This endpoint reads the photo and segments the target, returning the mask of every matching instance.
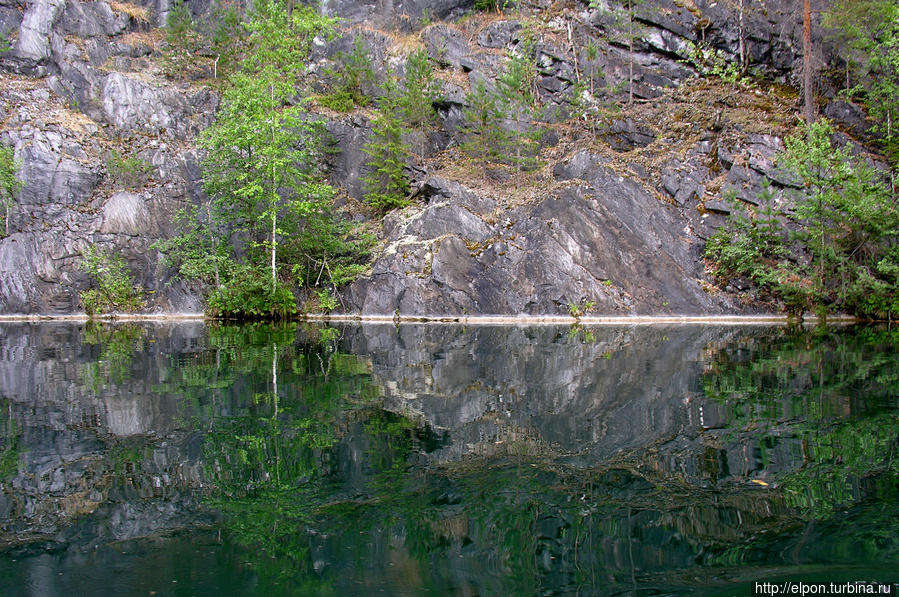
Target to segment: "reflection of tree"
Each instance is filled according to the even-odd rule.
[[[781,332],[712,351],[712,359],[703,377],[705,394],[725,404],[733,428],[769,436],[758,444],[764,464],[766,452],[779,441],[793,437],[801,453],[794,455],[801,467],[781,478],[781,485],[787,503],[799,508],[811,519],[831,516],[837,507],[854,503],[871,491],[879,493],[890,487],[894,488],[899,477],[899,461],[894,457],[899,441],[899,416],[896,399],[899,394],[899,332],[871,328],[859,330],[830,330]]]
[[[4,483],[18,472],[19,452],[19,433],[12,415],[12,407],[9,399],[5,398],[0,401],[0,483]]]
[[[89,321],[84,328],[83,344],[87,346],[96,346],[100,352],[95,359],[85,365],[83,375],[86,383],[96,392],[105,385],[119,385],[131,379],[131,368],[135,354],[143,348],[147,332],[145,328],[132,324],[112,324]]]
[[[609,462],[578,469],[557,462],[549,450],[534,454],[514,451],[437,466],[425,454],[448,446],[439,436],[407,416],[385,411],[371,382],[371,365],[365,358],[340,353],[338,332],[263,324],[211,328],[209,346],[180,358],[166,378],[171,387],[193,388],[206,436],[204,455],[209,505],[223,514],[223,539],[257,575],[260,591],[299,594],[341,594],[349,583],[402,583],[403,590],[421,593],[468,581],[472,594],[532,594],[542,591],[600,593],[610,585],[634,587],[675,570],[709,566],[789,563],[790,554],[806,545],[804,521],[797,513],[823,517],[819,492],[832,491],[831,509],[875,494],[894,505],[896,468],[889,451],[896,445],[894,337],[877,332],[858,339],[847,333],[791,334],[779,333],[710,349],[711,361],[704,382],[707,393],[725,403],[739,433],[776,440],[795,436],[801,468],[779,478],[778,492],[752,485],[697,487],[650,469],[663,453],[615,459],[622,468],[608,469]],[[896,556],[896,506],[879,509],[856,508],[813,524],[810,533],[832,535],[816,561],[833,561],[834,555],[859,551],[878,561]],[[850,482],[865,490],[841,496],[832,485]],[[844,532],[846,523],[859,531]]]

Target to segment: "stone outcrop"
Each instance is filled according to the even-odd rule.
[[[388,237],[394,241],[375,262],[371,274],[349,286],[350,311],[378,314],[568,314],[571,307],[590,303],[598,314],[664,313],[722,313],[740,307],[706,292],[702,287],[701,242],[683,231],[690,223],[676,207],[663,204],[639,184],[616,173],[595,155],[580,153],[555,168],[557,188],[539,202],[502,212],[497,222],[496,202],[480,197],[461,186],[435,177],[426,182],[427,207],[411,215],[395,214],[387,220]]]

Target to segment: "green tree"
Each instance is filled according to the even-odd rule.
[[[461,145],[461,149],[470,156],[486,163],[494,160],[502,153],[507,143],[506,131],[501,126],[503,115],[499,107],[497,95],[489,90],[483,81],[477,81],[474,90],[469,92],[466,97],[466,106],[464,110],[465,124],[462,129],[464,139]]]
[[[880,135],[886,154],[894,165],[899,161],[899,134],[896,130],[899,113],[899,5],[893,0],[835,0],[824,15],[824,23],[835,30],[833,35],[843,46],[840,56],[845,61],[846,75],[846,87],[850,95],[863,99],[870,113],[877,121],[875,131]],[[851,86],[853,75],[857,83]]]
[[[834,148],[831,142],[832,126],[825,118],[810,125],[803,125],[798,133],[785,140],[786,151],[781,157],[781,163],[798,176],[805,188],[798,198],[795,216],[801,226],[799,236],[811,252],[815,266],[815,288],[818,295],[843,305],[849,297],[858,293],[857,283],[871,275],[870,268],[889,250],[890,240],[899,230],[896,207],[882,181],[882,176],[860,159],[850,154],[847,148]]]
[[[522,166],[533,166],[537,150],[537,142],[530,130],[532,117],[533,107],[537,100],[534,88],[536,77],[536,66],[533,59],[533,42],[526,37],[519,50],[511,55],[507,62],[504,70],[497,80],[499,95],[503,108],[510,113],[515,129],[509,137],[509,142],[514,151],[514,163],[516,170],[516,176],[519,183]]]
[[[399,107],[402,112],[404,121],[417,132],[420,139],[419,157],[423,160],[425,156],[425,150],[427,138],[427,131],[434,123],[436,119],[436,112],[434,104],[438,96],[438,86],[428,54],[423,48],[411,53],[407,60],[404,87],[399,98]]]
[[[713,236],[707,245],[706,255],[718,264],[720,273],[746,275],[784,300],[789,310],[799,313],[808,307],[820,311],[841,309],[867,316],[891,316],[899,311],[899,253],[895,241],[899,232],[899,211],[884,181],[884,173],[876,170],[845,148],[834,148],[831,141],[833,130],[826,118],[812,123],[803,123],[797,133],[785,140],[786,151],[779,157],[779,164],[793,174],[802,187],[794,196],[794,210],[788,214],[795,232],[791,234],[806,255],[790,256],[779,242],[788,236],[787,223],[768,212],[761,221],[757,212],[750,221],[733,218],[729,227]]]
[[[80,296],[82,304],[88,317],[99,313],[115,311],[135,311],[144,307],[143,290],[135,285],[131,274],[122,256],[90,246],[81,265],[81,270],[89,275],[95,288],[83,291]]]
[[[17,172],[21,164],[15,159],[13,147],[0,145],[0,202],[4,209],[4,235],[9,235],[9,213],[15,199],[22,187],[22,183],[16,176]]]
[[[379,101],[378,111],[372,121],[372,140],[364,146],[364,151],[372,158],[368,163],[370,171],[365,180],[365,200],[379,209],[387,210],[405,205],[405,199],[409,190],[409,183],[404,171],[410,148],[403,142],[403,127],[400,118],[400,101],[396,86],[392,79],[388,78],[383,87],[383,93]]]
[[[333,195],[331,187],[324,183],[317,167],[321,153],[322,123],[307,117],[299,104],[294,103],[298,78],[316,36],[332,34],[334,22],[309,8],[292,6],[273,0],[262,0],[255,5],[248,24],[250,48],[240,71],[231,77],[231,86],[226,90],[215,123],[202,135],[201,144],[209,153],[205,162],[206,188],[223,217],[249,233],[250,256],[258,268],[263,253],[267,254],[270,293],[273,297],[284,293],[280,290],[278,248],[288,242],[305,219],[314,216]]]

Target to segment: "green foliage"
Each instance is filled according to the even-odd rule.
[[[539,130],[532,125],[534,107],[537,103],[537,95],[535,91],[536,67],[534,60],[534,39],[526,28],[519,50],[510,55],[503,71],[497,79],[495,92],[489,91],[484,81],[479,81],[466,97],[465,124],[461,130],[465,136],[460,148],[470,156],[484,163],[501,162],[513,165],[520,181],[521,170],[534,168],[537,164]],[[504,126],[507,120],[511,122],[511,126]]]
[[[519,177],[522,169],[533,169],[536,165],[536,157],[539,151],[536,131],[531,129],[532,111],[538,97],[534,91],[537,71],[534,59],[534,42],[532,37],[524,34],[519,50],[510,56],[503,72],[496,80],[503,111],[510,113],[515,128],[507,134],[507,141],[514,154],[513,162]]]
[[[593,141],[595,144],[597,133],[597,124],[606,119],[617,107],[615,103],[609,100],[601,100],[601,93],[614,95],[621,90],[604,86],[597,89],[597,79],[605,79],[605,73],[597,64],[599,54],[598,47],[592,42],[586,46],[585,55],[586,60],[583,67],[584,77],[573,85],[569,99],[569,118],[589,124]]]
[[[362,35],[357,35],[354,40],[353,49],[350,53],[340,52],[334,57],[337,64],[335,69],[329,70],[326,74],[333,78],[330,93],[318,98],[320,104],[336,111],[343,112],[351,111],[355,106],[367,106],[371,103],[371,99],[366,93],[366,87],[374,82],[375,76],[371,66],[371,57]]]
[[[785,234],[779,221],[774,205],[774,197],[770,186],[766,186],[760,196],[760,209],[751,209],[736,199],[731,200],[732,211],[727,225],[719,230],[707,241],[705,255],[715,263],[712,275],[722,278],[733,275],[746,276],[761,286],[768,287],[776,284],[776,277],[772,277],[772,265],[786,255]]]
[[[209,18],[199,29],[206,48],[205,52],[211,53],[214,57],[213,69],[215,77],[223,73],[227,74],[232,72],[238,67],[247,34],[242,19],[239,4],[226,0],[214,2]]]
[[[166,34],[167,50],[165,54],[164,71],[166,75],[173,78],[182,79],[196,66],[196,55],[201,46],[201,36],[195,31],[193,18],[189,6],[181,0],[175,0],[168,12],[165,30]]]
[[[302,275],[303,285],[307,287],[315,287],[325,283],[335,287],[340,287],[350,282],[366,269],[371,256],[371,251],[377,239],[360,227],[351,223],[337,210],[324,210],[307,220],[305,227],[297,236],[295,250],[288,255],[297,270],[298,277]]]
[[[517,5],[516,0],[475,0],[473,5],[475,10],[483,12],[493,12],[502,13],[507,9]]]
[[[339,112],[351,112],[355,107],[354,99],[351,93],[344,91],[333,91],[329,93],[315,97],[318,104],[326,108]]]
[[[899,211],[879,172],[844,148],[834,148],[831,143],[832,127],[825,119],[802,127],[799,132],[785,141],[786,150],[778,162],[796,176],[803,189],[794,196],[795,210],[788,214],[796,229],[792,235],[807,256],[791,257],[786,250],[787,223],[776,217],[767,195],[764,210],[753,210],[748,217],[740,215],[731,218],[728,227],[717,232],[707,244],[706,256],[716,263],[714,274],[725,278],[732,275],[746,276],[783,300],[788,311],[799,314],[808,309],[817,311],[842,310],[869,317],[884,317],[899,313],[899,256],[894,241],[899,231]]]
[[[177,268],[180,276],[185,279],[197,280],[205,284],[218,286],[230,280],[236,266],[231,255],[231,248],[227,241],[227,230],[216,214],[212,205],[206,204],[202,210],[196,207],[186,210],[181,210],[175,215],[174,228],[181,231],[180,235],[153,243],[150,247],[163,253],[168,266]]]
[[[21,165],[19,161],[15,159],[13,147],[0,145],[0,205],[4,207],[3,220],[3,234],[8,236],[9,230],[9,212],[18,194],[22,187],[22,182],[18,179],[16,175]]]
[[[215,0],[210,6],[206,20],[195,21],[188,6],[181,1],[177,0],[170,9],[167,17],[166,30],[167,45],[163,64],[165,73],[170,77],[180,79],[199,76],[207,76],[209,70],[215,79],[221,74],[231,74],[239,65],[245,46],[247,34],[242,18],[239,3],[235,3],[231,0]]]
[[[295,300],[288,284],[294,272],[284,257],[308,222],[326,209],[333,196],[333,189],[325,183],[319,165],[322,154],[323,122],[306,117],[300,104],[293,104],[297,79],[316,35],[329,36],[333,33],[333,20],[321,16],[310,8],[295,6],[291,10],[282,2],[269,0],[256,3],[247,26],[249,51],[241,66],[241,71],[232,75],[214,124],[205,131],[200,142],[209,155],[204,162],[206,190],[213,199],[215,217],[225,228],[241,230],[247,235],[247,264],[234,267],[229,279],[219,278],[219,285],[209,298],[210,311],[221,316],[256,317],[283,317],[295,312]],[[267,304],[264,299],[261,275],[263,267],[269,268]],[[210,255],[211,239],[198,245],[195,238],[188,241],[201,252]],[[220,253],[216,252],[212,264],[220,262]]]
[[[332,295],[330,289],[326,288],[322,288],[317,293],[317,297],[320,308],[322,312],[329,313],[338,307],[338,302],[336,297]]]
[[[596,305],[595,301],[585,299],[584,298],[580,304],[575,302],[569,301],[568,306],[569,312],[571,316],[577,319],[594,309]]]
[[[153,170],[153,166],[137,156],[124,157],[115,150],[111,150],[106,157],[106,168],[110,181],[117,187],[136,190],[142,188],[147,182]]]
[[[738,60],[731,59],[722,51],[712,47],[706,43],[695,43],[688,40],[686,44],[686,52],[687,58],[683,61],[694,67],[701,76],[708,77],[716,77],[732,85],[738,84],[746,86],[750,80],[743,76],[742,68]]]
[[[433,125],[436,119],[436,112],[434,104],[438,97],[438,83],[434,76],[432,64],[427,53],[423,48],[411,53],[407,59],[404,86],[398,100],[398,107],[401,111],[404,122],[418,132],[421,142],[419,153],[419,159],[424,159],[427,130]]]
[[[238,13],[226,8],[230,24],[216,35],[225,38],[223,31],[237,30],[243,37],[235,47],[242,57],[227,80],[216,120],[201,136],[200,143],[207,155],[203,162],[205,189],[211,200],[202,206],[178,215],[179,236],[154,244],[182,277],[202,282],[207,290],[208,314],[220,317],[255,318],[286,318],[296,313],[296,288],[344,284],[364,269],[373,241],[370,235],[358,233],[333,206],[334,191],[326,182],[321,167],[324,158],[325,124],[304,110],[304,100],[297,100],[297,85],[315,38],[332,38],[336,20],[323,17],[310,7],[279,0],[255,1],[246,22],[241,22]]]
[[[279,281],[273,286],[272,281],[264,267],[236,266],[226,282],[213,290],[207,299],[207,313],[213,317],[240,319],[284,319],[296,314],[296,298],[291,289],[285,284]]]
[[[189,6],[181,0],[175,0],[169,10],[166,19],[166,39],[171,44],[184,44],[196,37],[196,33],[194,27],[193,18]]]
[[[483,81],[478,81],[473,89],[466,97],[467,106],[464,110],[465,124],[462,130],[464,138],[460,148],[469,156],[483,162],[490,162],[498,159],[507,143],[507,134],[501,125],[503,116],[496,94],[489,91]]]
[[[403,127],[399,118],[400,104],[396,87],[392,80],[388,78],[383,88],[383,94],[379,102],[377,114],[372,121],[372,137],[363,150],[372,158],[367,164],[370,170],[365,179],[365,200],[378,209],[385,210],[404,206],[409,189],[409,183],[404,171],[410,148],[403,142]]]
[[[144,307],[143,290],[135,285],[125,262],[120,254],[114,254],[92,246],[88,249],[80,268],[90,276],[92,284],[97,287],[82,292],[80,297],[87,316],[114,311],[135,311]]]
[[[835,0],[824,15],[824,24],[833,28],[833,33],[845,46],[840,55],[846,63],[847,93],[851,96],[862,100],[876,122],[874,129],[879,135],[886,154],[894,166],[899,162],[899,133],[896,129],[896,123],[899,116],[899,5],[893,0]],[[852,77],[859,82],[855,85],[850,84]]]

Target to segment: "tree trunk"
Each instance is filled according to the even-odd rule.
[[[633,53],[634,49],[633,26],[633,0],[629,0],[628,5],[628,19],[629,23],[628,31],[629,53],[629,93],[628,106],[632,105],[634,100],[633,85],[633,64],[634,60]]]
[[[740,69],[741,74],[745,75],[748,65],[748,61],[746,57],[744,26],[744,0],[739,0],[739,47]]]
[[[271,262],[272,284],[273,293],[277,285],[276,272],[276,238],[277,216],[276,206],[273,206],[271,234]]]
[[[813,97],[812,54],[811,29],[811,17],[810,0],[803,0],[803,112],[803,116],[807,123],[813,122],[815,118],[815,111]]]

